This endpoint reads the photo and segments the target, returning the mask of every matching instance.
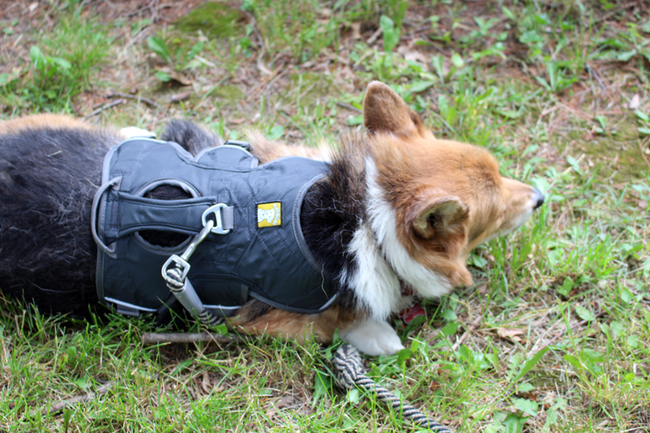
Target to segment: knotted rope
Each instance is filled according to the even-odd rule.
[[[353,347],[349,345],[342,345],[335,354],[333,361],[337,382],[341,388],[348,389],[358,386],[366,390],[376,394],[379,399],[392,407],[395,411],[401,411],[402,416],[410,420],[421,427],[440,433],[453,433],[453,431],[434,420],[428,417],[411,405],[404,403],[392,393],[381,385],[379,385],[366,375],[359,352]]]

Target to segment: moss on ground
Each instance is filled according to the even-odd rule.
[[[245,95],[243,91],[236,86],[232,85],[224,85],[216,88],[210,92],[209,97],[213,98],[217,98],[225,100],[226,102],[230,102],[234,103],[242,99]]]
[[[235,33],[235,29],[239,27],[239,23],[244,17],[242,12],[238,9],[225,2],[206,2],[194,9],[188,14],[178,19],[175,23],[178,30],[185,32],[195,33],[200,30],[205,35],[212,38],[223,38],[231,36]]]
[[[583,153],[599,170],[599,178],[612,178],[616,181],[629,181],[633,179],[644,179],[646,173],[650,171],[649,161],[650,155],[645,154],[640,143],[636,126],[628,122],[622,122],[617,125],[615,134],[594,135],[588,131],[584,132],[577,130],[569,133],[568,137],[573,140],[569,154],[576,157]]]

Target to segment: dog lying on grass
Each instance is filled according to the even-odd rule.
[[[317,307],[302,308],[271,300],[262,287],[265,278],[252,279],[232,270],[226,280],[229,288],[235,280],[242,299],[231,302],[225,319],[232,328],[249,333],[264,333],[302,341],[313,333],[321,343],[330,343],[337,328],[342,339],[369,355],[392,354],[404,347],[386,319],[410,304],[413,296],[429,298],[447,294],[455,287],[473,284],[465,262],[470,251],[481,243],[516,230],[543,202],[543,195],[534,188],[500,175],[497,162],[484,148],[435,138],[419,118],[394,91],[380,82],[369,84],[363,106],[365,133],[345,135],[329,163],[318,167],[322,174],[301,193],[295,215],[279,208],[291,206],[281,201],[241,206],[228,188],[231,180],[209,183],[215,201],[233,208],[233,233],[242,229],[255,241],[267,242],[274,225],[289,227],[300,244],[307,247],[300,259],[317,271],[317,287],[305,291],[328,301]],[[84,314],[89,306],[111,298],[96,289],[98,255],[109,260],[125,253],[113,250],[109,244],[132,240],[158,256],[161,264],[172,252],[182,253],[188,242],[201,228],[153,230],[142,225],[140,231],[117,234],[110,240],[108,228],[96,230],[99,251],[92,238],[91,219],[111,218],[107,209],[117,214],[123,206],[115,204],[121,194],[148,206],[185,200],[193,206],[211,200],[204,194],[190,194],[193,187],[162,181],[135,198],[117,182],[105,190],[114,198],[98,197],[95,208],[92,201],[100,185],[107,184],[107,163],[101,164],[109,149],[127,138],[122,132],[96,128],[74,119],[53,115],[38,115],[0,123],[0,288],[6,293],[34,302],[42,311]],[[171,121],[161,141],[179,143],[172,146],[144,143],[154,150],[165,149],[173,155],[159,160],[167,163],[178,156],[187,167],[203,169],[206,155],[217,161],[210,148],[224,144],[221,140],[187,121]],[[230,174],[265,173],[268,167],[305,162],[300,158],[281,158],[290,155],[320,157],[317,150],[269,142],[260,135],[250,135],[250,153],[240,150],[243,156],[260,160],[257,168],[231,170]],[[118,307],[161,312],[179,305],[169,291],[155,296],[161,307],[157,310],[115,300]],[[277,263],[272,266],[286,266],[287,280],[273,283],[291,289],[298,296],[291,263]],[[226,242],[230,234],[209,234],[197,253],[211,243]],[[220,284],[197,285],[198,297],[220,290]],[[140,151],[132,139],[114,152]],[[123,290],[135,292],[141,289],[122,277]],[[223,262],[236,251],[232,248],[225,248]],[[158,268],[149,280],[163,279]],[[142,158],[132,158],[130,164],[140,164]],[[121,273],[119,262],[112,272]],[[202,277],[190,274],[196,283]]]

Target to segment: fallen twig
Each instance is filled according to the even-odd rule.
[[[370,45],[375,42],[378,38],[383,32],[383,30],[380,26],[369,38],[366,42],[369,46]]]
[[[148,98],[137,95],[132,95],[116,92],[106,96],[108,97],[106,98],[113,98],[118,97],[136,100],[141,101],[155,108],[159,105],[154,101]]]
[[[86,120],[108,109],[123,103],[126,99],[120,99],[113,102],[106,104],[95,110],[91,113],[82,119]]]
[[[93,399],[98,395],[102,395],[108,392],[112,386],[111,382],[106,383],[106,384],[99,386],[95,392],[92,392],[65,400],[59,402],[50,406],[49,411],[51,413],[55,413],[60,411],[68,407],[76,404],[81,402],[85,402],[89,401]]]
[[[340,106],[348,109],[359,113],[363,113],[364,112],[360,109],[350,104],[349,104],[342,102],[337,101],[336,104]]]
[[[213,333],[203,332],[201,333],[147,333],[143,334],[142,339],[143,344],[180,343],[206,343],[210,342],[225,343],[233,341],[240,341],[241,337],[230,335],[225,335]]]
[[[479,328],[482,322],[483,317],[481,315],[476,318],[466,330],[466,332],[454,343],[452,347],[452,351],[457,351],[460,346],[468,336]]]

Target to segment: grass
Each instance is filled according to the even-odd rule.
[[[528,182],[545,192],[547,202],[518,233],[480,247],[469,258],[476,284],[427,305],[427,319],[408,326],[394,321],[407,349],[396,356],[367,359],[371,376],[428,413],[462,432],[650,432],[650,227],[648,209],[650,198],[650,26],[647,0],[623,3],[595,0],[474,2],[375,0],[327,2],[268,0],[263,2],[221,3],[215,19],[183,26],[190,11],[181,1],[165,8],[136,10],[111,9],[105,4],[50,3],[33,12],[12,8],[0,22],[4,37],[0,60],[0,116],[7,118],[45,110],[89,115],[112,92],[132,93],[156,100],[155,108],[134,99],[90,118],[91,122],[117,126],[136,125],[160,132],[166,119],[186,116],[230,139],[242,136],[243,127],[258,127],[268,135],[294,142],[334,141],[342,130],[357,127],[364,86],[372,79],[386,80],[419,113],[437,136],[470,142],[490,149],[500,159],[503,174]],[[400,431],[413,428],[373,399],[357,390],[342,393],[333,387],[326,350],[314,343],[303,345],[266,338],[238,344],[143,346],[141,333],[155,330],[149,320],[97,315],[89,322],[45,316],[17,300],[0,297],[0,430],[13,431],[322,431]],[[105,382],[113,384],[108,393],[59,413],[47,412],[54,403],[98,389]],[[240,24],[218,33],[220,15],[239,17]],[[172,103],[170,97],[190,89],[191,97]]]

